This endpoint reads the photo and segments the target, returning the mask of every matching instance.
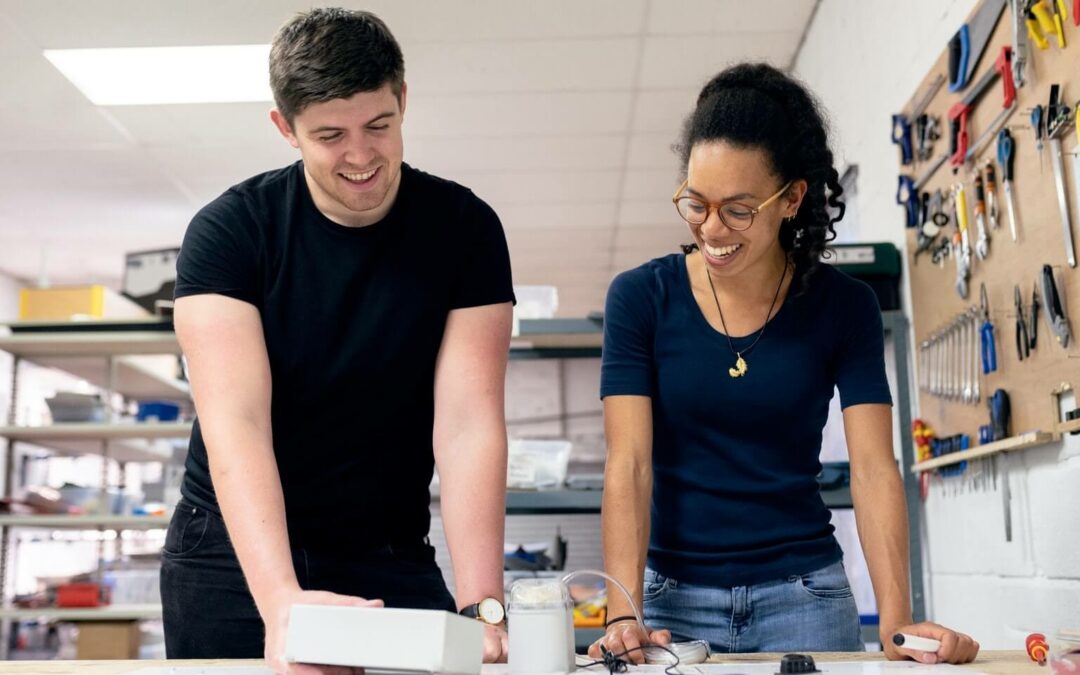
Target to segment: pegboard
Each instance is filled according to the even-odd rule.
[[[1060,49],[1054,36],[1048,36],[1049,47],[1044,50],[1029,42],[1025,85],[1016,90],[1016,109],[1006,124],[1014,140],[1013,196],[1018,220],[1018,242],[1012,241],[995,137],[955,173],[947,160],[919,190],[949,194],[951,186],[961,181],[965,187],[972,258],[968,297],[963,300],[956,291],[956,257],[947,257],[942,268],[932,263],[929,251],[916,258],[917,230],[908,229],[907,251],[915,346],[913,350],[918,384],[927,370],[919,355],[919,344],[967,308],[979,305],[981,284],[985,284],[994,331],[998,370],[984,375],[979,368],[981,401],[974,405],[948,400],[919,391],[920,417],[931,425],[939,437],[965,432],[976,446],[979,426],[990,423],[987,396],[1000,387],[1009,394],[1012,414],[1011,436],[1032,430],[1052,431],[1056,422],[1051,391],[1064,382],[1080,389],[1080,353],[1076,331],[1080,329],[1080,268],[1069,268],[1048,140],[1039,158],[1029,113],[1036,104],[1047,105],[1051,84],[1060,84],[1064,102],[1075,112],[1080,90],[1080,31],[1073,23],[1071,2],[1064,28],[1066,47]],[[945,45],[939,58],[912,96],[904,112],[909,115],[938,75],[947,81],[930,100],[925,112],[940,121],[941,138],[933,143],[932,160],[949,151],[949,108],[962,99],[994,64],[1003,47],[1013,42],[1012,11],[1005,7],[966,90],[948,92],[948,51]],[[1073,334],[1066,350],[1057,343],[1048,325],[1046,306],[1040,308],[1036,349],[1020,362],[1015,342],[1014,286],[1019,285],[1029,331],[1032,292],[1044,264],[1052,265]],[[975,168],[983,165],[993,159],[997,177],[996,196],[999,206],[1000,229],[990,230],[990,253],[984,261],[976,257]],[[977,102],[967,121],[971,146],[1002,111],[1003,88],[1000,78]],[[1080,251],[1080,206],[1069,153],[1078,151],[1076,128],[1071,126],[1062,138],[1066,186],[1075,242]],[[930,163],[916,160],[914,164],[900,167],[902,173],[917,179],[926,172]],[[942,236],[952,236],[956,226],[953,204],[945,206],[950,219]],[[971,12],[976,15],[986,0]]]

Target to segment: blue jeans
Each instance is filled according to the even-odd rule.
[[[794,575],[782,580],[729,588],[692,584],[665,576],[649,568],[645,571],[643,599],[645,620],[651,629],[671,629],[673,641],[706,639],[714,653],[864,651],[857,608],[842,562],[837,562],[823,568],[803,575]]]

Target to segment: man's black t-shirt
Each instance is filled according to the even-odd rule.
[[[271,370],[273,442],[284,494],[290,540],[293,546],[345,551],[392,543],[419,543],[429,532],[429,487],[434,465],[432,444],[435,364],[449,310],[513,301],[509,256],[501,223],[492,209],[466,188],[403,165],[399,193],[387,217],[370,227],[350,228],[336,224],[317,210],[306,184],[301,161],[288,167],[256,176],[228,190],[194,216],[185,236],[177,264],[176,297],[216,293],[248,302],[260,310]],[[181,494],[197,505],[218,511],[199,421],[195,421]]]

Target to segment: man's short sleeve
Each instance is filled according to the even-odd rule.
[[[884,362],[884,333],[880,307],[875,295],[867,284],[859,282],[845,304],[839,324],[845,332],[837,342],[839,348],[836,357],[836,383],[839,390],[842,408],[865,403],[892,403]]]
[[[492,208],[469,191],[462,208],[460,225],[463,236],[459,241],[460,258],[458,262],[459,275],[451,295],[451,309],[471,307],[510,302],[516,302],[513,290],[510,259],[506,239],[500,220]]]
[[[234,298],[261,307],[260,278],[258,272],[258,245],[254,236],[251,218],[242,198],[234,193],[227,192],[198,212],[192,220],[185,234],[177,262],[176,298],[204,294],[218,294]]]
[[[655,395],[654,360],[655,311],[653,298],[648,285],[649,275],[647,270],[640,268],[619,274],[611,284],[606,297],[601,372],[601,398],[614,395],[634,395],[651,396]]]

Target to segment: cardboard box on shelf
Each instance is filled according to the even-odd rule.
[[[122,319],[145,318],[150,315],[147,311],[131,300],[101,285],[90,285],[86,286],[70,286],[43,288],[22,288],[20,294],[20,321],[57,321],[99,319]]]
[[[137,659],[139,654],[140,633],[138,622],[133,620],[125,621],[88,621],[80,622],[76,646],[76,658],[80,660],[104,660],[109,659],[128,660]]]

